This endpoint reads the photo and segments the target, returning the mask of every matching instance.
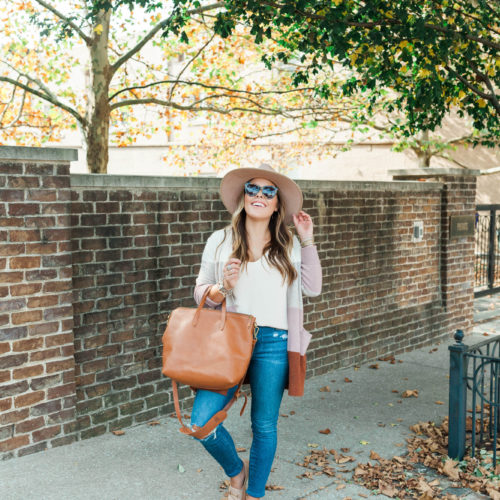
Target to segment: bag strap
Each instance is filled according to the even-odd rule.
[[[201,313],[201,309],[203,308],[207,298],[210,292],[211,288],[212,287],[208,286],[205,291],[202,297],[198,306],[191,325],[195,326],[197,325]],[[221,324],[220,329],[223,330],[225,326],[227,313],[226,302],[226,298],[224,297],[221,303]]]
[[[218,412],[202,427],[195,426],[194,430],[192,430],[183,423],[180,410],[178,392],[178,387],[176,381],[172,380],[173,393],[174,397],[174,403],[177,417],[182,427],[179,429],[181,433],[200,439],[204,438],[209,434],[221,423],[227,418],[227,412],[240,395],[240,390],[243,380],[241,380],[233,396],[223,409]],[[247,403],[247,396],[244,392],[243,394],[245,401],[239,415],[242,416]]]

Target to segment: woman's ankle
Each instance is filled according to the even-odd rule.
[[[231,487],[232,486],[236,488],[239,489],[243,486],[245,478],[245,473],[244,466],[243,466],[239,474],[230,478]]]

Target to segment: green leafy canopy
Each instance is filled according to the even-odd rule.
[[[224,37],[232,33],[239,22],[249,25],[257,42],[271,36],[283,46],[283,51],[273,56],[262,55],[268,67],[279,61],[300,60],[303,64],[294,74],[294,85],[303,84],[325,67],[343,66],[352,71],[340,90],[346,96],[365,91],[369,96],[369,108],[376,103],[381,91],[388,89],[396,93],[396,99],[388,101],[387,111],[399,110],[406,118],[396,126],[399,132],[410,137],[420,130],[434,130],[450,110],[456,110],[460,116],[469,117],[478,132],[474,143],[495,146],[500,136],[500,58],[500,3],[487,0],[311,0],[288,1],[228,0],[209,3],[189,0],[172,0],[168,5],[173,11],[166,29],[187,38],[182,28],[189,17],[210,10],[216,17],[215,30]],[[121,4],[155,10],[168,4],[156,0],[93,0],[94,9],[109,8]],[[315,89],[321,96],[328,96],[332,89],[326,81]]]

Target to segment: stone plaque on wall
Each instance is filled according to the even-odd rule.
[[[474,216],[451,216],[450,227],[450,239],[456,239],[470,236],[474,236],[475,224],[475,220]]]

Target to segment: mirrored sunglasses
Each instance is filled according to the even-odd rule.
[[[249,182],[245,182],[244,192],[250,196],[255,196],[262,190],[263,195],[268,199],[274,198],[278,192],[278,187],[269,185],[264,186],[260,186]]]

